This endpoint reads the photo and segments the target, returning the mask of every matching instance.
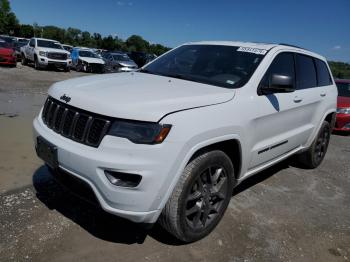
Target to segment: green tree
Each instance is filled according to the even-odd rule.
[[[75,46],[80,45],[81,31],[80,29],[73,28],[69,27],[66,31],[65,36],[65,40],[64,42],[71,45]]]
[[[350,65],[349,63],[339,62],[330,61],[328,62],[332,72],[334,78],[349,78],[350,80]]]
[[[21,24],[19,29],[18,36],[26,38],[30,38],[34,36],[34,27],[32,25],[22,24]]]
[[[148,41],[144,40],[141,36],[136,35],[132,35],[126,40],[126,44],[129,50],[129,51],[133,51],[148,52],[149,50],[150,45]]]
[[[109,36],[102,39],[101,47],[102,49],[113,50],[117,47],[116,46],[114,39],[112,35],[109,35]]]
[[[0,0],[0,33],[3,34],[7,34],[11,35],[15,34],[16,29],[18,29],[19,25],[18,18],[17,20],[16,16],[11,10],[10,4],[8,0]]]
[[[42,29],[42,37],[45,38],[52,39],[60,42],[64,42],[65,38],[65,29],[60,28],[55,26],[44,26]]]

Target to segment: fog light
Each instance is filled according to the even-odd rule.
[[[342,127],[345,128],[350,129],[350,123],[349,123],[345,125]]]
[[[138,186],[142,178],[142,176],[136,174],[122,173],[108,170],[104,170],[105,174],[108,180],[114,185],[122,187],[134,187]]]

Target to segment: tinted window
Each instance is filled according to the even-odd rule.
[[[274,59],[265,75],[261,84],[261,85],[266,87],[270,86],[272,75],[275,74],[289,76],[293,79],[293,83],[295,79],[294,59],[294,55],[291,53],[282,53],[278,55],[277,55],[275,59]]]
[[[322,86],[333,85],[332,80],[327,66],[326,63],[318,59],[315,59],[317,71],[318,81],[318,86]]]
[[[346,97],[350,97],[350,83],[341,82],[337,82],[339,83],[336,83],[338,91],[338,96]]]
[[[55,49],[63,49],[63,48],[60,43],[52,41],[44,40],[37,40],[37,43],[38,47],[52,48]]]
[[[10,46],[7,42],[1,41],[0,42],[0,48],[10,48]]]
[[[308,56],[297,54],[296,56],[296,60],[297,80],[297,89],[303,89],[315,87],[317,86],[317,82],[316,71],[314,63],[313,58],[312,58]]]
[[[82,57],[98,58],[99,58],[96,54],[90,51],[79,51],[79,56]]]
[[[162,56],[144,68],[141,72],[171,77],[228,88],[237,88],[242,86],[248,81],[263,58],[264,54],[258,54],[244,51],[236,46],[210,45],[183,45]]]

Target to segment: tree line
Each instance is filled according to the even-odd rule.
[[[345,79],[350,79],[350,64],[348,63],[340,62],[336,62],[330,61],[328,62],[332,72],[334,78]]]
[[[41,37],[56,40],[62,43],[77,46],[81,46],[93,48],[112,50],[119,50],[127,52],[134,51],[146,52],[155,54],[158,56],[171,49],[160,44],[151,44],[140,36],[136,35],[131,36],[125,40],[113,35],[103,36],[98,33],[91,33],[87,31],[83,31],[79,29],[70,27],[66,29],[55,26],[40,26],[35,23],[33,25],[27,24],[21,24],[14,13],[11,10],[9,0],[0,0],[0,34],[4,34],[19,37],[29,38],[34,37]]]
[[[119,50],[127,52],[132,51],[139,51],[153,53],[159,55],[171,49],[160,44],[151,44],[140,36],[136,35],[132,35],[124,41],[123,39],[111,35],[103,37],[101,34],[97,33],[92,34],[87,31],[82,31],[79,29],[70,27],[66,29],[55,26],[40,26],[37,24],[30,25],[26,24],[20,24],[15,14],[11,10],[9,0],[0,0],[0,34],[6,34],[19,37],[31,38],[32,36],[53,39],[65,44],[69,44],[75,46],[81,46],[101,49],[114,50]],[[350,64],[348,63],[329,61],[330,67],[335,78],[350,78]]]

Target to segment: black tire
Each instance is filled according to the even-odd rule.
[[[82,72],[83,71],[83,67],[81,63],[78,63],[76,66],[76,71],[78,72]]]
[[[36,56],[34,59],[34,67],[36,70],[40,70],[40,68],[41,70],[40,65],[38,61],[38,59]]]
[[[27,65],[28,64],[28,60],[26,58],[24,54],[22,54],[21,61],[22,66],[23,65]]]
[[[184,242],[191,242],[196,241],[208,235],[216,226],[222,218],[231,198],[234,185],[234,169],[231,160],[224,152],[216,150],[204,153],[191,161],[186,167],[166,205],[163,210],[159,220],[160,225],[167,231],[178,239]]]
[[[65,72],[70,72],[70,67],[68,66],[67,65],[64,69]]]
[[[324,121],[315,139],[312,144],[308,149],[309,150],[305,151],[297,156],[297,162],[301,164],[304,167],[309,169],[313,169],[318,167],[322,162],[324,158],[328,148],[330,138],[331,130],[330,124],[326,121]]]

